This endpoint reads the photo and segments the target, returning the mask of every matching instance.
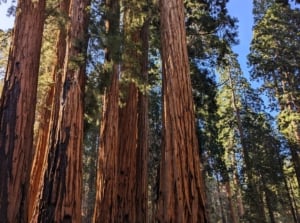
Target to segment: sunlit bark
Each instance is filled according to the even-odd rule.
[[[163,81],[163,95],[164,99],[163,112],[163,129],[164,139],[162,151],[162,160],[161,162],[158,211],[157,217],[159,222],[207,222],[204,198],[204,184],[202,179],[201,170],[196,132],[191,83],[189,75],[189,66],[187,53],[186,38],[184,23],[184,9],[182,0],[161,0],[160,5],[160,10],[162,57]]]
[[[45,16],[45,1],[19,0],[16,12],[16,17],[11,48],[4,83],[3,91],[0,102],[0,211],[0,222],[27,222],[28,196],[30,170],[32,165],[33,149],[33,129],[35,112],[39,65],[43,28]]]

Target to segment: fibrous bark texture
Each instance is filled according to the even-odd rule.
[[[107,45],[105,58],[106,58],[105,63],[112,65],[112,70],[110,80],[110,84],[104,96],[103,105],[103,113],[100,131],[100,140],[98,156],[96,198],[94,210],[93,222],[97,223],[102,222],[107,223],[116,222],[116,210],[117,186],[118,156],[119,140],[118,142],[119,132],[119,65],[115,58],[117,53],[113,49],[119,52],[119,47],[113,47],[108,41]],[[117,34],[118,33],[120,20],[119,14],[120,8],[118,0],[106,0],[105,4],[108,10],[105,16],[106,32],[108,38]]]
[[[157,218],[158,222],[187,222],[191,223],[196,222],[202,223],[207,221],[204,203],[204,185],[202,179],[198,144],[196,134],[194,113],[191,84],[189,73],[189,69],[184,22],[184,8],[182,0],[161,0],[160,4],[161,18],[161,34],[162,56],[163,80],[163,129],[164,139],[162,151],[162,159],[160,167],[160,179],[158,209]]]
[[[70,19],[67,30],[66,47],[63,69],[61,77],[61,85],[62,89],[54,94],[59,94],[59,102],[56,101],[58,95],[54,95],[54,99],[52,108],[51,125],[46,157],[45,170],[42,177],[40,200],[34,214],[34,222],[72,222],[81,223],[81,218],[82,156],[83,126],[83,101],[85,70],[85,58],[87,42],[87,35],[88,13],[87,8],[89,4],[88,0],[78,1],[80,0],[71,0],[68,12]]]
[[[9,55],[8,65],[5,77],[5,81],[0,103],[0,211],[0,221],[13,223],[20,222],[27,222],[28,194],[30,171],[32,163],[32,157],[34,152],[32,148],[33,140],[33,129],[35,110],[39,65],[42,37],[45,14],[45,0],[34,1],[28,0],[20,0],[17,7],[15,25],[12,43]]]
[[[97,180],[97,193],[96,204],[94,214],[94,222],[122,222],[124,223],[147,222],[147,158],[148,154],[147,113],[148,109],[146,91],[148,55],[148,23],[141,26],[136,27],[131,24],[135,20],[131,10],[128,6],[131,1],[126,1],[124,12],[124,33],[126,40],[123,46],[124,52],[122,63],[116,65],[116,52],[111,51],[117,47],[109,45],[106,51],[106,59],[112,59],[114,65],[112,81],[109,92],[105,95],[105,103],[104,112],[101,130],[98,167]],[[106,22],[108,35],[109,37],[118,35],[119,23],[117,23],[118,16],[110,16],[119,12],[118,1],[106,1],[109,10],[106,16],[108,18]],[[123,106],[119,107],[119,87],[116,87],[120,80],[120,89],[122,105]],[[118,79],[118,72],[122,71],[122,80]],[[142,80],[141,86],[138,86],[138,80]]]
[[[29,198],[29,218],[30,222],[35,222],[38,220],[34,218],[34,213],[36,210],[38,214],[38,211],[40,202],[39,198],[43,187],[43,177],[47,168],[47,160],[49,152],[49,146],[50,134],[53,130],[57,128],[57,124],[60,102],[60,94],[62,90],[62,73],[64,66],[64,62],[66,51],[66,31],[63,27],[59,32],[57,37],[56,50],[56,61],[52,73],[53,83],[50,87],[46,98],[45,105],[43,111],[41,121],[39,125],[37,136],[36,146],[35,150],[36,150],[34,157],[33,164],[31,171],[30,183]],[[70,4],[70,0],[64,0],[60,2],[60,12],[67,14],[69,9]]]
[[[119,91],[118,66],[114,64],[113,69],[112,78],[110,87],[108,91],[104,97],[103,118],[101,126],[99,152],[98,162],[96,200],[93,222],[107,222],[105,223],[115,222],[116,208],[117,182],[117,172],[118,142],[118,126],[119,112],[118,114]]]

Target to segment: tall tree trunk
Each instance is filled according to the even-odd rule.
[[[39,65],[43,28],[45,17],[45,0],[36,1],[26,0],[20,0],[18,3],[14,30],[12,43],[9,55],[9,59],[5,77],[4,86],[0,102],[0,211],[0,218],[2,222],[27,222],[28,195],[30,171],[32,164],[33,148],[33,129],[35,112]]]
[[[298,212],[298,208],[297,203],[295,197],[295,196],[292,185],[290,184],[289,186],[290,190],[289,188],[290,192],[292,201],[295,211],[296,217],[297,215],[297,220],[300,219],[300,216]]]
[[[94,212],[93,222],[115,222],[116,209],[117,187],[117,169],[118,165],[117,161],[118,153],[118,123],[119,115],[118,111],[119,105],[119,86],[118,69],[118,65],[113,65],[113,71],[112,76],[111,85],[104,97],[103,118],[101,125],[100,140],[99,152],[98,159],[97,184],[96,197],[96,202]]]
[[[117,206],[117,190],[118,168],[119,146],[119,66],[117,57],[121,46],[113,46],[114,42],[108,42],[106,50],[106,63],[111,63],[112,67],[111,80],[110,85],[104,96],[103,105],[103,115],[100,130],[100,141],[98,158],[97,175],[96,199],[94,211],[93,222],[102,222],[107,223],[116,222]],[[118,33],[120,20],[120,7],[119,0],[106,0],[105,4],[107,8],[105,24],[106,24],[106,31],[108,38],[112,38]]]
[[[129,7],[134,6],[135,2],[131,0],[124,0],[124,33],[125,37],[124,48],[124,54],[122,63],[123,83],[122,87],[125,105],[119,109],[119,133],[118,182],[118,201],[117,205],[118,209],[118,222],[147,222],[147,161],[148,145],[147,138],[148,134],[147,119],[147,105],[146,86],[148,58],[148,36],[147,25],[142,16],[143,10],[143,6]]]
[[[253,173],[249,151],[249,148],[247,147],[246,140],[242,123],[242,119],[240,113],[240,109],[237,102],[235,89],[232,78],[231,74],[230,72],[229,77],[229,78],[232,96],[232,107],[234,111],[237,124],[237,130],[239,134],[240,138],[243,156],[244,157],[245,167],[244,166],[246,177],[247,175],[248,192],[251,197],[250,202],[249,200],[250,209],[254,216],[262,222],[265,222],[264,207],[263,202],[256,202],[259,200],[263,200],[261,199],[260,198],[260,192],[258,189],[257,183],[255,180],[254,174]]]
[[[43,110],[42,116],[37,135],[36,150],[33,161],[33,165],[31,171],[30,183],[29,198],[29,219],[31,223],[35,221],[33,216],[35,210],[38,210],[40,194],[43,186],[43,182],[42,180],[46,170],[47,165],[47,161],[49,150],[49,146],[50,134],[53,130],[57,128],[58,113],[60,102],[60,98],[59,98],[62,88],[62,73],[66,51],[66,30],[60,30],[57,37],[56,50],[56,62],[52,72],[52,79],[55,84],[51,84],[47,97],[46,96],[45,106]],[[62,0],[60,3],[60,12],[66,14],[68,13],[70,1],[68,0]]]
[[[119,135],[119,142],[118,173],[118,190],[117,205],[118,209],[117,218],[118,218],[117,222],[122,222],[127,223],[136,222],[136,188],[138,187],[137,182],[136,170],[137,164],[136,165],[137,149],[137,137],[138,133],[137,129],[138,119],[137,115],[138,93],[138,89],[135,83],[129,83],[126,101],[125,100],[126,105],[122,108],[120,108],[119,127],[120,134]]]
[[[294,207],[293,199],[292,199],[291,195],[290,190],[286,176],[283,169],[281,169],[283,178],[284,186],[284,187],[286,191],[286,195],[288,199],[291,212],[291,213],[293,217],[294,222],[297,223],[298,221],[298,214],[297,207]],[[280,163],[280,166],[283,167],[283,162],[281,158],[279,157],[279,153],[277,153],[278,159]]]
[[[226,172],[226,176],[228,180],[226,183],[226,188],[228,196],[232,221],[232,223],[238,223],[239,221],[243,216],[245,211],[244,212],[244,207],[242,197],[241,186],[238,179],[238,167],[236,159],[236,152],[234,148],[234,143],[231,139],[230,144],[229,151],[226,152],[227,156],[226,160],[230,162],[228,169],[232,169],[232,182],[234,194],[233,195],[231,189],[230,180],[231,180],[228,172]],[[233,205],[233,203],[232,196],[236,197],[236,205]]]
[[[293,162],[297,180],[299,189],[300,187],[300,151],[300,127],[298,123],[294,120],[292,119],[285,124],[288,124],[291,128],[289,133],[287,134],[287,138],[291,153],[292,160]],[[286,72],[282,75],[284,76],[284,80],[282,80],[282,86],[283,94],[287,96],[286,97],[284,101],[280,104],[282,104],[281,109],[283,111],[300,113],[300,109],[298,107],[297,110],[295,105],[299,104],[299,99],[293,95],[293,91],[291,93],[289,88],[296,88],[293,86],[298,86],[292,82],[291,77],[290,79],[291,74],[287,72]]]
[[[186,38],[184,22],[184,8],[182,0],[160,0],[160,11],[162,55],[164,111],[163,112],[163,129],[164,139],[162,151],[162,160],[161,162],[158,209],[157,217],[159,222],[198,222],[200,223],[207,222],[204,197],[204,185],[201,172],[201,168],[198,144],[196,134],[195,121],[192,94],[191,83],[189,75],[189,66],[187,53]]]
[[[81,1],[77,0],[71,0],[69,11],[70,21],[67,34],[66,47],[66,53],[64,59],[64,68],[61,82],[63,87],[60,96],[58,115],[57,120],[51,120],[57,124],[56,129],[51,129],[48,152],[46,156],[47,161],[46,168],[42,181],[41,195],[39,202],[39,207],[34,216],[35,222],[81,222],[81,182],[83,123],[83,98],[84,86],[85,64],[85,58],[87,42],[87,33],[88,15],[87,8],[89,4],[88,0]]]
[[[233,204],[232,196],[231,185],[230,187],[230,182],[229,180],[227,181],[225,182],[226,194],[227,194],[229,209],[230,220],[231,220],[230,222],[234,223],[238,223],[237,217],[236,210]],[[229,179],[229,177],[227,178]]]
[[[267,186],[266,181],[264,178],[264,177],[261,173],[260,176],[262,183],[262,190],[264,191],[266,204],[267,207],[270,220],[270,223],[274,223],[276,222],[275,219],[273,204],[272,203],[271,192]]]
[[[216,180],[217,182],[217,187],[218,199],[220,206],[219,204],[219,208],[221,211],[221,215],[222,223],[227,223],[226,219],[227,219],[225,214],[223,202],[221,191],[222,184],[221,186],[220,184],[220,180],[219,182],[218,176]]]
[[[290,149],[292,160],[294,167],[295,172],[298,185],[299,191],[300,189],[300,161],[299,154],[298,152],[300,147],[299,144],[298,144],[291,142],[292,141],[288,139],[289,142],[288,142]]]
[[[244,216],[245,212],[244,204],[243,203],[241,187],[238,176],[238,168],[236,160],[235,155],[232,156],[233,162],[233,179],[233,183],[235,186],[237,195],[237,200],[238,214],[240,220],[243,216]]]
[[[143,26],[140,33],[142,48],[141,63],[141,67],[142,89],[143,92],[140,91],[138,94],[138,133],[137,154],[137,158],[136,165],[137,163],[136,172],[137,180],[138,184],[136,194],[136,222],[141,223],[148,223],[148,94],[147,90],[148,72],[148,50],[149,46],[148,42],[149,36],[149,21],[146,21]]]

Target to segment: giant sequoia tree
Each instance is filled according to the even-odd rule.
[[[63,222],[67,221],[76,222],[81,222],[81,184],[83,124],[83,99],[85,72],[85,59],[87,40],[87,35],[88,13],[87,9],[89,1],[80,1],[72,0],[69,5],[64,5],[67,9],[70,19],[67,24],[67,31],[65,49],[65,55],[62,55],[63,65],[63,70],[55,70],[62,73],[58,82],[58,86],[62,88],[55,92],[52,109],[51,122],[51,129],[48,140],[45,145],[47,147],[45,155],[47,161],[39,163],[44,169],[41,175],[41,181],[40,195],[35,208],[32,222]]]
[[[58,109],[60,97],[60,93],[62,90],[62,72],[64,65],[64,60],[66,52],[66,37],[67,33],[66,26],[61,26],[56,38],[56,42],[55,51],[56,57],[52,69],[50,78],[51,78],[52,84],[49,86],[43,106],[38,130],[36,134],[35,148],[35,152],[31,172],[29,194],[29,219],[34,220],[33,214],[39,206],[39,199],[42,187],[43,187],[43,176],[47,167],[47,156],[49,152],[49,148],[50,132],[57,128],[57,123]],[[63,15],[67,15],[70,4],[69,0],[65,1],[61,1],[59,7],[58,12],[61,16]]]
[[[191,83],[189,75],[189,68],[184,21],[184,10],[183,1],[179,0],[162,0],[160,3],[160,10],[162,57],[163,79],[163,98],[164,102],[163,113],[163,129],[164,139],[162,151],[162,159],[160,169],[160,176],[158,209],[157,218],[159,222],[207,222],[204,204],[204,185],[202,180],[197,138],[196,135],[194,111],[193,105]]]
[[[17,7],[17,13],[12,43],[9,54],[9,61],[7,67],[2,95],[0,103],[0,203],[0,219],[4,222],[27,222],[28,194],[30,169],[32,161],[33,151],[32,147],[33,143],[33,129],[36,100],[40,54],[44,21],[45,17],[45,0],[38,1],[20,0]]]
[[[147,222],[147,119],[147,101],[144,81],[147,75],[148,33],[148,26],[146,20],[146,13],[142,13],[146,2],[142,1],[135,5],[133,1],[126,0],[121,3],[124,5],[124,13],[122,22],[120,22],[120,16],[119,1],[106,1],[107,10],[105,14],[106,34],[107,38],[106,45],[106,57],[105,66],[112,66],[110,77],[110,84],[104,97],[104,101],[103,120],[101,125],[99,154],[98,161],[97,191],[96,204],[94,214],[94,221],[143,222]],[[123,28],[124,40],[121,45],[111,40],[120,38],[120,23],[123,23]],[[122,105],[119,107],[119,93],[120,92]],[[112,208],[107,210],[107,205]],[[122,60],[119,59],[122,53]]]
[[[148,50],[147,43],[148,39],[147,35],[148,25],[146,20],[148,15],[145,11],[146,6],[146,1],[139,1],[139,3],[131,0],[124,0],[124,17],[123,21],[124,33],[123,50],[121,72],[121,102],[124,103],[119,109],[119,133],[118,180],[118,200],[117,205],[118,209],[117,214],[118,221],[123,222],[147,222],[147,155],[148,151],[147,118],[147,103],[145,87],[148,67],[147,66]]]
[[[105,62],[106,66],[110,68],[106,75],[110,75],[110,82],[103,97],[103,112],[100,133],[100,140],[98,156],[96,197],[93,220],[95,222],[114,222],[116,214],[117,186],[117,176],[118,164],[117,160],[118,156],[118,148],[119,144],[118,141],[119,133],[118,129],[119,117],[119,68],[119,60],[120,46],[118,44],[114,43],[109,39],[119,34],[120,12],[119,0],[108,0],[105,2],[106,8],[105,19],[107,40],[106,45],[106,60]],[[108,210],[107,207],[111,207]]]
[[[44,0],[33,2],[20,0],[17,12],[17,17],[0,106],[0,221],[9,222],[120,222],[124,223],[149,222],[185,222],[190,223],[221,222],[298,222],[299,194],[295,174],[300,179],[299,147],[300,143],[299,54],[299,10],[290,8],[288,0],[254,0],[255,26],[250,58],[253,78],[263,80],[263,88],[280,109],[279,126],[285,138],[273,131],[274,125],[271,118],[264,111],[258,95],[243,76],[236,57],[230,46],[236,43],[236,22],[227,11],[227,0],[163,0],[157,1],[139,0],[94,0],[89,7],[89,0],[48,0],[46,11]],[[0,73],[5,62],[4,50],[0,50]],[[5,43],[6,34],[0,32],[0,41]],[[37,87],[38,64],[41,76]],[[216,78],[215,71],[219,68],[220,79]],[[82,143],[85,147],[84,159],[82,159]],[[44,23],[44,10],[49,16]],[[91,37],[88,45],[87,26]],[[85,85],[86,70],[89,85]],[[148,162],[148,145],[150,149],[150,162]],[[82,177],[87,181],[82,189]],[[88,99],[83,110],[84,96]],[[97,185],[93,184],[97,171]],[[90,8],[93,21],[89,22]],[[103,110],[101,119],[99,113],[100,106]],[[146,195],[151,191],[151,201]],[[86,57],[87,44],[90,52]],[[45,75],[50,81],[44,82]],[[41,36],[44,41],[41,48]],[[36,113],[34,131],[34,113]],[[42,50],[40,65],[39,59]]]

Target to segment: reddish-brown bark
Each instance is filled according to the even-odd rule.
[[[119,115],[118,111],[119,105],[119,86],[118,69],[118,65],[114,65],[113,68],[112,78],[110,87],[104,97],[103,104],[104,104],[103,111],[103,117],[101,125],[98,164],[97,179],[96,202],[94,212],[93,222],[115,222],[116,212],[117,184],[117,169],[118,165],[117,161],[118,153],[118,123]]]
[[[135,208],[136,206],[136,186],[137,188],[136,167],[137,143],[137,133],[138,135],[137,127],[138,119],[137,114],[138,92],[137,86],[133,83],[129,83],[126,100],[123,102],[126,103],[124,107],[120,108],[119,113],[119,145],[118,168],[118,182],[117,205],[117,222],[122,222],[127,223],[132,222],[136,222]]]
[[[81,222],[81,194],[82,162],[83,119],[83,100],[85,69],[85,58],[87,42],[87,33],[88,15],[87,6],[90,4],[88,0],[81,1],[77,0],[71,0],[69,10],[70,20],[67,33],[66,46],[66,50],[64,58],[64,65],[60,82],[62,88],[59,92],[55,92],[50,128],[50,132],[46,157],[45,171],[43,171],[41,192],[40,199],[34,213],[34,222]]]
[[[30,171],[32,163],[33,149],[32,150],[33,138],[33,128],[35,112],[36,99],[38,76],[41,45],[45,14],[45,1],[20,0],[18,3],[14,30],[12,43],[9,55],[8,65],[4,82],[4,86],[0,104],[0,211],[0,222],[27,222],[28,194]]]
[[[49,147],[50,133],[52,130],[57,128],[57,120],[59,108],[60,102],[59,104],[60,93],[62,89],[62,73],[66,51],[66,30],[60,30],[57,38],[56,51],[56,62],[52,72],[53,84],[50,85],[49,91],[46,98],[45,106],[41,115],[42,116],[37,135],[36,147],[36,151],[34,157],[30,180],[29,201],[29,218],[30,222],[35,222],[33,215],[35,210],[38,211],[39,207],[39,199],[43,184],[42,180],[46,170],[47,166],[47,159],[49,151]],[[69,0],[65,0],[60,2],[60,11],[63,13],[68,13],[70,2]]]
[[[124,78],[124,82],[122,86],[123,101],[124,105],[119,109],[119,141],[118,172],[117,222],[147,222],[147,158],[148,154],[147,115],[147,97],[146,95],[148,51],[147,35],[148,31],[147,22],[144,22],[138,26],[132,26],[132,21],[136,21],[136,19],[140,14],[142,9],[137,9],[133,15],[132,9],[125,7],[124,14],[124,33],[127,37],[124,43],[124,54],[122,66],[122,74]],[[132,1],[127,1],[128,4]]]
[[[103,105],[103,113],[100,132],[100,139],[97,170],[97,177],[96,198],[94,210],[93,222],[103,222],[105,223],[116,222],[116,216],[117,186],[118,156],[119,140],[118,142],[119,134],[119,65],[116,60],[115,57],[116,52],[111,49],[114,47],[108,44],[106,51],[106,63],[111,64],[112,65],[111,82],[104,96]],[[115,0],[106,0],[105,4],[108,10],[106,16],[105,26],[108,37],[118,32],[120,19],[119,16],[119,1]],[[118,47],[114,48],[119,51]]]
[[[136,162],[136,175],[137,179],[136,198],[136,222],[140,222],[147,223],[148,221],[148,151],[148,115],[148,98],[147,94],[148,70],[148,50],[149,46],[148,42],[149,34],[149,24],[147,20],[143,26],[140,32],[141,43],[142,49],[142,53],[140,62],[141,70],[141,80],[142,78],[141,88],[143,92],[140,91],[138,94],[138,136]]]
[[[158,222],[198,222],[200,223],[207,222],[204,199],[204,184],[202,179],[199,153],[196,133],[191,84],[189,73],[189,66],[187,53],[186,38],[184,23],[184,8],[182,0],[161,0],[160,5],[161,17],[160,15],[161,29],[162,61],[163,77],[163,95],[164,99],[163,110],[163,129],[164,139],[162,151],[162,160],[161,162],[158,209],[157,218]]]
[[[122,74],[125,80],[120,87],[123,95],[122,106],[118,108],[118,91],[115,87],[118,80],[116,77],[117,68],[121,66],[114,65],[113,81],[109,93],[104,97],[107,98],[101,130],[101,143],[99,154],[97,186],[97,195],[94,216],[94,222],[147,222],[147,158],[148,154],[147,129],[147,106],[146,85],[148,58],[148,23],[139,28],[132,28],[130,24],[133,19],[130,8],[126,8],[124,15],[124,33],[128,38],[124,44],[124,60],[122,61]],[[108,34],[113,35],[117,33],[114,30],[120,25],[116,23],[117,16],[111,17],[109,13],[106,23]],[[118,1],[106,1],[111,13],[116,13],[117,9]],[[110,45],[106,50],[106,58],[110,59],[110,55],[114,56],[116,52],[111,52]],[[138,80],[144,80],[140,87],[145,91],[140,92],[137,84]]]

